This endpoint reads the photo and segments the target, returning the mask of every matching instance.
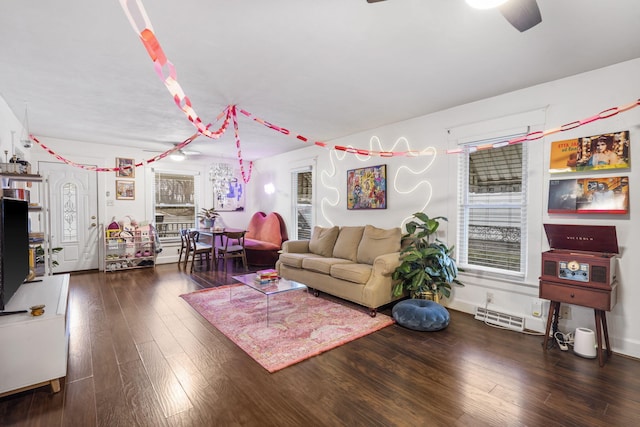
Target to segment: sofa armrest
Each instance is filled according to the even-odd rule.
[[[363,290],[363,300],[368,307],[373,308],[377,308],[399,298],[393,297],[393,286],[395,281],[392,278],[392,274],[400,263],[400,252],[394,252],[376,257],[373,264],[370,278]]]
[[[288,253],[309,253],[309,240],[290,240],[283,242],[282,247],[283,252]]]
[[[391,275],[400,264],[400,252],[395,252],[387,254],[381,255],[375,258],[373,265],[373,269],[375,273],[383,275]]]

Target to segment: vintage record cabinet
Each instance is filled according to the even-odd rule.
[[[617,301],[616,264],[616,254],[619,253],[615,226],[593,226],[544,224],[551,250],[542,253],[542,274],[540,278],[539,297],[551,301],[543,346],[546,350],[551,326],[556,333],[561,302],[587,307],[594,309],[598,347],[598,355],[600,366],[604,365],[604,356],[602,340],[604,334],[607,355],[612,355],[609,343],[605,312],[612,310]]]

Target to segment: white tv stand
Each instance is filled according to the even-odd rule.
[[[45,304],[45,314],[35,317],[28,312],[10,315],[0,316],[0,397],[49,384],[54,393],[60,391],[59,379],[66,376],[69,335],[67,319],[67,302],[69,286],[69,274],[40,277],[41,281],[22,284],[5,307],[5,311],[29,310],[31,306]]]

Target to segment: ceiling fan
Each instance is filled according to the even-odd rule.
[[[536,0],[493,0],[489,2],[476,0],[466,0],[472,7],[479,8],[487,8],[498,7],[503,16],[517,29],[521,32],[523,32],[533,27],[542,21],[541,13]],[[385,0],[367,0],[368,3],[375,3]],[[483,3],[491,3],[489,6]]]
[[[201,152],[193,150],[185,149],[184,148],[175,151],[168,156],[171,160],[180,161],[185,160],[189,156],[196,156],[201,154]],[[157,153],[162,153],[168,150],[161,151],[163,150],[142,150],[146,152]],[[174,147],[178,145],[178,142],[173,144]]]

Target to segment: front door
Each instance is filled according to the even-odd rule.
[[[98,268],[98,247],[100,243],[99,239],[97,211],[97,173],[62,163],[39,162],[39,170],[46,183],[45,195],[49,214],[50,247],[63,249],[52,257],[59,264],[51,269],[53,273],[71,272]]]

